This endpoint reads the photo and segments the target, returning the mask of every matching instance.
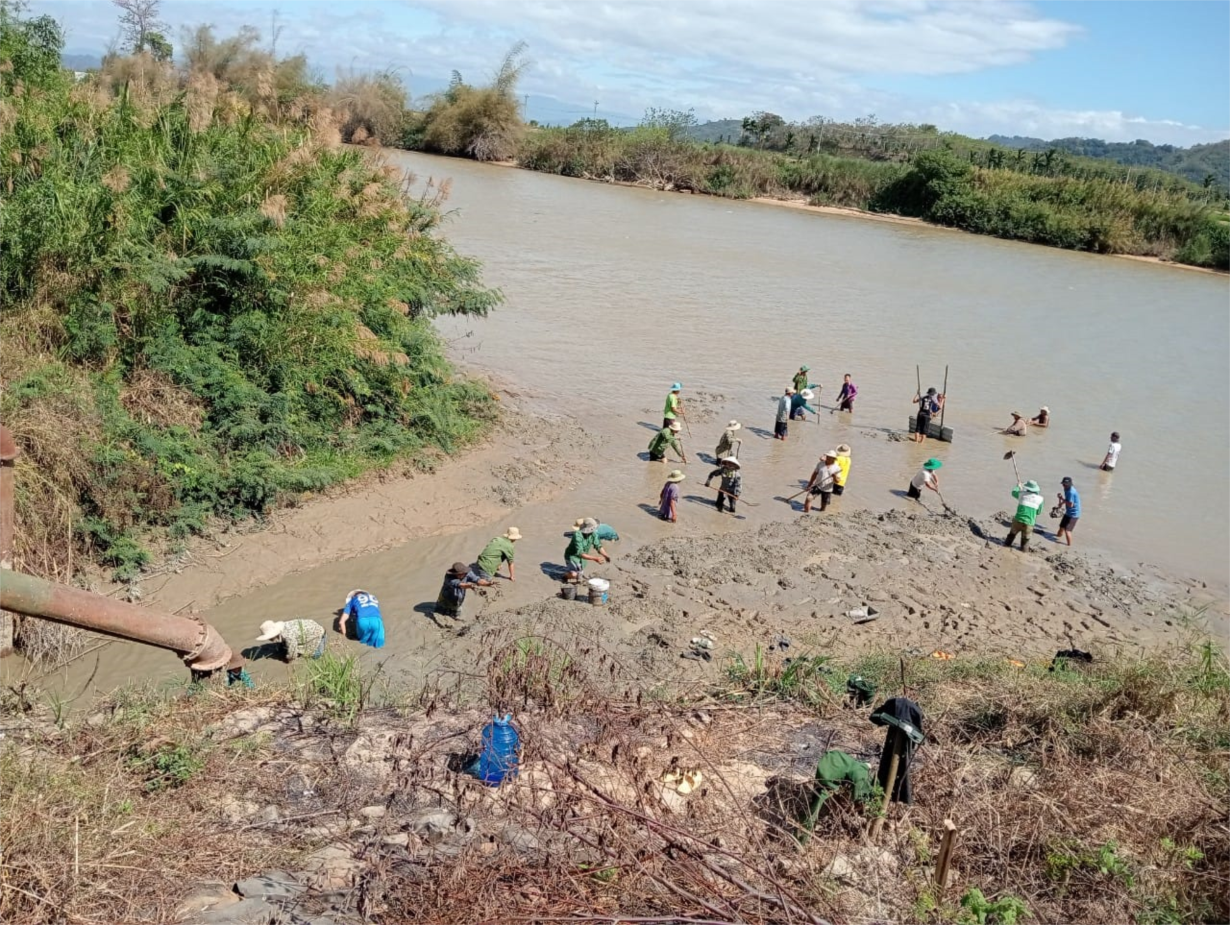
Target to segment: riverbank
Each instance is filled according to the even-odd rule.
[[[672,686],[650,678],[598,642],[511,636],[466,670],[421,689],[396,686],[334,654],[301,665],[286,687],[163,694],[116,692],[81,721],[66,721],[10,691],[0,757],[7,798],[0,819],[0,917],[13,925],[37,925],[52,918],[153,923],[311,922],[331,925],[572,921],[575,917],[736,922],[959,921],[974,909],[995,922],[1028,915],[1040,921],[1222,921],[1228,913],[1220,876],[1230,857],[1223,810],[1228,793],[1222,754],[1230,688],[1224,660],[1184,646],[1150,657],[1009,664],[1000,659],[905,657],[888,650],[842,661],[741,652],[706,681]],[[833,795],[808,829],[803,820],[816,794],[816,763],[831,748],[874,772],[885,730],[867,721],[872,708],[903,689],[922,709],[923,740],[910,763],[911,806]],[[519,775],[492,789],[459,771],[480,748],[483,723],[511,711],[522,745]],[[949,826],[959,833],[946,877],[936,877],[941,839]],[[856,706],[845,692],[849,674],[878,689],[871,703]],[[888,819],[878,836],[867,832],[882,812]]]

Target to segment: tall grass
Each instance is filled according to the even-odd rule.
[[[484,314],[500,297],[480,283],[478,264],[460,256],[439,236],[436,203],[408,195],[399,172],[338,144],[337,124],[327,109],[299,109],[277,124],[279,90],[258,67],[253,99],[217,81],[239,65],[202,38],[196,53],[216,60],[191,75],[159,71],[154,80],[139,61],[113,94],[108,77],[74,84],[60,71],[28,66],[30,37],[6,19],[0,95],[0,218],[6,243],[0,254],[0,380],[0,412],[24,451],[17,480],[18,567],[63,578],[89,558],[111,566],[119,577],[134,577],[148,558],[143,539],[152,531],[174,539],[204,530],[212,518],[260,515],[289,493],[312,491],[397,459],[453,451],[477,434],[489,404],[484,388],[454,375],[430,322],[437,313]]]

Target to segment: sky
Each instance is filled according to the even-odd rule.
[[[843,120],[874,114],[881,121],[926,123],[972,135],[1084,136],[1116,141],[1147,140],[1184,146],[1230,137],[1230,3],[1225,0],[1102,0],[1098,2],[1019,2],[1011,0],[475,0],[163,0],[162,15],[174,44],[183,26],[212,23],[222,35],[251,24],[268,36],[275,9],[280,27],[278,54],[303,53],[327,80],[341,68],[399,71],[414,98],[440,89],[454,69],[475,84],[488,78],[515,41],[526,41],[530,63],[519,89],[530,96],[528,117],[559,124],[596,114],[620,125],[635,122],[647,107],[693,110],[701,121],[772,111],[794,121],[817,115]],[[117,12],[110,0],[31,0],[31,15],[52,14],[65,25],[68,52],[100,54],[118,35]]]

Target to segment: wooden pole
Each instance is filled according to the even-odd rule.
[[[941,406],[941,414],[940,427],[942,432],[944,424],[944,418],[947,401],[948,379],[948,374],[949,368],[947,363],[945,367],[944,384],[944,402]]]
[[[876,838],[882,829],[892,801],[892,795],[896,782],[905,735],[900,729],[892,728],[891,741],[891,755],[886,784],[884,791],[884,803],[883,812],[873,821],[870,833],[872,839]]]
[[[934,875],[934,882],[941,895],[947,885],[948,877],[957,835],[957,829],[952,819],[944,819],[944,830]]]

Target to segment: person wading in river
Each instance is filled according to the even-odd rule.
[[[806,389],[810,388],[809,377],[809,366],[803,364],[794,376],[792,383],[795,392],[800,392]]]
[[[1010,413],[1014,421],[1000,433],[1005,435],[1024,436],[1027,434],[1027,424],[1021,413],[1014,411]]]
[[[791,401],[791,414],[790,416],[792,420],[806,420],[806,413],[819,413],[809,403],[815,397],[813,392],[809,389],[805,389],[792,396]]]
[[[664,410],[663,428],[667,427],[679,417],[684,416],[684,412],[681,400],[680,394],[682,387],[681,383],[677,382],[672,385],[671,390],[666,398]]]
[[[731,420],[726,427],[715,451],[715,458],[719,460],[732,455],[737,455],[736,446],[741,445],[742,440],[734,435],[741,429],[741,424],[736,420]]]
[[[661,429],[651,441],[648,447],[650,461],[663,461],[668,448],[673,449],[683,463],[688,463],[680,440],[677,436],[681,429],[681,425],[676,421],[672,421]]]
[[[510,527],[501,535],[492,539],[480,553],[476,562],[476,574],[489,581],[497,577],[499,566],[506,561],[508,568],[508,581],[515,582],[515,543],[522,537],[517,527]]]
[[[938,493],[938,471],[943,465],[941,461],[935,458],[927,460],[916,474],[912,478],[908,488],[907,495],[912,499],[921,501],[921,490],[925,487]]]
[[[1049,408],[1046,406],[1042,406],[1038,414],[1027,423],[1037,427],[1044,428],[1049,426]]]
[[[775,438],[783,441],[787,439],[789,418],[792,410],[792,396],[796,393],[792,387],[787,387],[782,397],[778,400],[775,424]]]
[[[583,518],[580,528],[573,531],[570,541],[565,551],[565,559],[568,569],[566,579],[572,581],[579,580],[588,560],[597,563],[610,562],[610,557],[602,547],[602,540],[597,536],[598,522],[592,518]]]
[[[677,523],[678,504],[680,497],[679,485],[687,476],[680,470],[674,470],[668,476],[660,494],[659,518],[672,523]]]
[[[821,457],[808,482],[804,505],[804,513],[809,513],[811,509],[813,496],[819,495],[820,499],[820,508],[822,512],[828,508],[832,496],[836,478],[840,473],[841,469],[837,462],[837,454],[835,450],[830,450]]]
[[[455,620],[460,618],[467,591],[472,588],[491,585],[493,581],[483,578],[463,563],[456,561],[446,574],[434,609],[435,614],[447,616]]]
[[[843,494],[849,474],[851,463],[851,447],[847,444],[840,444],[836,449],[837,458],[836,461],[840,469],[840,473],[835,477],[834,494],[839,496]]]
[[[1037,517],[1045,503],[1037,481],[1030,480],[1013,488],[1011,495],[1019,501],[1013,522],[1004,542],[1005,547],[1011,548],[1015,536],[1020,535],[1020,549],[1026,551],[1029,539],[1032,534]]]
[[[740,462],[732,457],[727,457],[720,460],[718,468],[709,473],[704,484],[709,488],[714,477],[720,477],[720,489],[716,497],[715,504],[719,513],[724,511],[724,503],[728,502],[730,512],[734,515],[736,508],[735,503],[741,493],[742,479]]]
[[[837,397],[840,411],[852,413],[854,401],[858,393],[857,386],[852,382],[852,378],[850,374],[845,374],[842,387]]]
[[[921,443],[925,441],[930,424],[932,415],[939,413],[943,403],[937,396],[937,390],[933,387],[928,389],[926,395],[918,395],[911,401],[919,406],[916,421],[916,430],[914,442]]]
[[[1101,470],[1111,472],[1115,470],[1121,450],[1120,435],[1118,432],[1112,432],[1107,452],[1100,466]]]

